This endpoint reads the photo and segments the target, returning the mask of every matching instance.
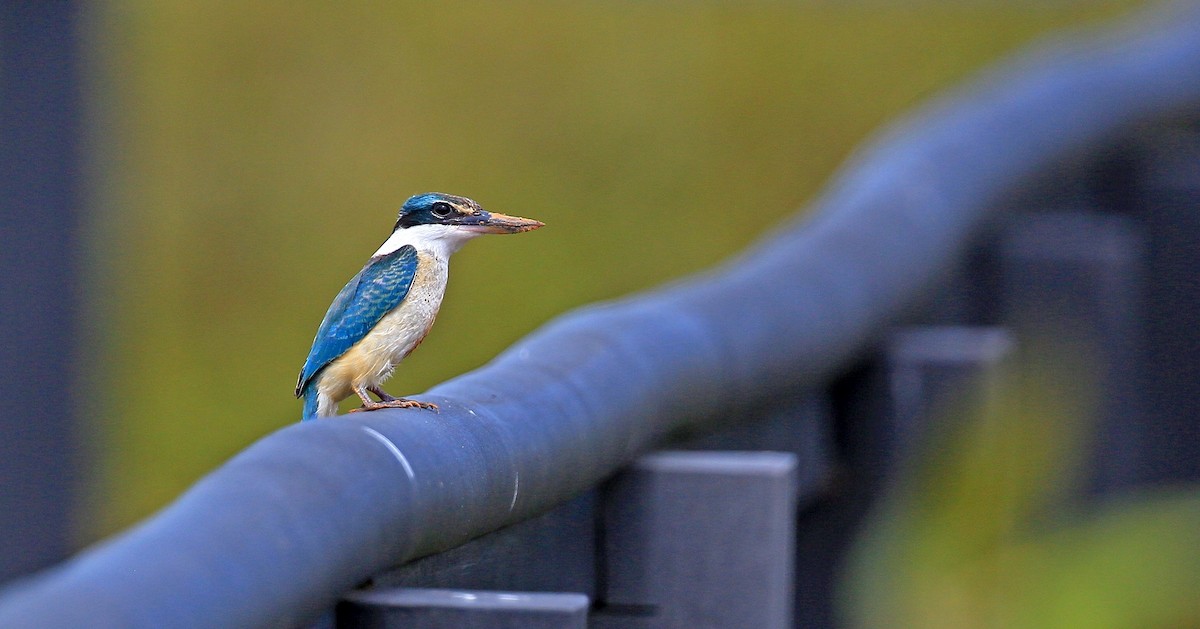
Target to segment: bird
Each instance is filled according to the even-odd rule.
[[[362,406],[351,411],[371,411],[384,408],[422,408],[437,411],[437,404],[390,396],[380,387],[397,365],[421,343],[435,322],[447,285],[449,257],[471,239],[486,234],[508,234],[526,232],[545,226],[540,221],[485,211],[478,203],[466,197],[434,192],[414,195],[402,205],[391,234],[356,275],[340,290],[325,314],[297,380],[295,396],[303,399],[302,421],[337,415],[338,403],[354,394],[362,401]],[[368,393],[380,398],[373,401]]]

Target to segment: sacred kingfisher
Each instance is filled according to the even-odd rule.
[[[298,378],[295,395],[304,400],[302,421],[336,415],[338,403],[353,394],[361,398],[362,406],[352,411],[415,407],[437,410],[436,404],[389,396],[380,387],[399,363],[419,345],[433,325],[446,289],[449,257],[467,241],[480,235],[528,232],[544,225],[539,221],[489,212],[469,198],[439,193],[427,193],[410,197],[401,208],[392,233],[358,274],[338,293],[319,327],[311,349]],[[368,392],[380,397],[379,402],[370,399]]]

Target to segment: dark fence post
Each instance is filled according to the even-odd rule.
[[[1140,379],[1144,373],[1141,287],[1145,286],[1144,265],[1144,241],[1129,217],[1081,212],[1057,212],[1019,217],[1002,235],[1000,246],[1000,277],[1002,318],[1025,343],[1043,341],[1065,344],[1083,360],[1077,367],[1094,371],[1089,376],[1096,378],[1098,412],[1090,489],[1103,494],[1131,487],[1143,479],[1154,454],[1148,448],[1148,418]]]
[[[1155,453],[1154,460],[1146,462],[1142,480],[1153,483],[1174,483],[1184,481],[1200,481],[1200,307],[1200,124],[1174,125],[1150,134],[1141,164],[1134,176],[1134,191],[1125,210],[1136,220],[1142,220],[1148,237],[1147,277],[1152,278],[1144,287],[1147,352],[1145,395],[1154,401],[1153,415],[1145,424],[1146,447]]]
[[[600,607],[595,619],[596,627],[641,627],[667,629],[677,627],[738,627],[748,629],[781,629],[792,626],[793,556],[797,491],[797,458],[790,453],[665,451],[643,457],[614,480],[605,494]]]
[[[75,488],[79,482],[80,458],[74,375],[79,339],[75,325],[82,287],[76,276],[80,258],[81,86],[76,3],[64,1],[0,2],[0,239],[0,429],[0,582],[61,560],[70,552]]]
[[[543,515],[496,531],[448,551],[420,559],[372,578],[372,587],[406,587],[537,592],[575,592],[594,597],[596,576],[596,491],[590,491]]]
[[[921,438],[928,434],[947,404],[968,390],[976,380],[1011,357],[1015,349],[1015,340],[1007,330],[997,327],[948,326],[910,326],[898,330],[889,338],[886,349],[886,381],[889,412],[877,430],[881,435],[878,447],[887,467],[892,467],[919,447]]]

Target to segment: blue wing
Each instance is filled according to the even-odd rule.
[[[318,372],[349,349],[360,340],[389,312],[404,300],[412,284],[418,261],[414,246],[406,245],[389,254],[372,259],[339,293],[328,310],[319,328],[312,347],[300,373],[295,392],[299,398]]]

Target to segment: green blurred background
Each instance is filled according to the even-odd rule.
[[[293,381],[329,300],[387,235],[399,205],[412,193],[434,190],[469,195],[490,209],[542,219],[548,227],[533,234],[474,243],[456,257],[447,300],[434,333],[399,370],[388,390],[412,394],[478,365],[564,309],[637,290],[713,264],[802,206],[864,137],[904,110],[1043,33],[1119,15],[1136,2],[973,3],[593,2],[332,3],[328,2],[100,2],[90,14],[94,88],[101,96],[93,124],[95,212],[90,286],[95,345],[89,373],[99,394],[89,400],[102,467],[80,540],[92,540],[144,517],[250,442],[299,418]]]

